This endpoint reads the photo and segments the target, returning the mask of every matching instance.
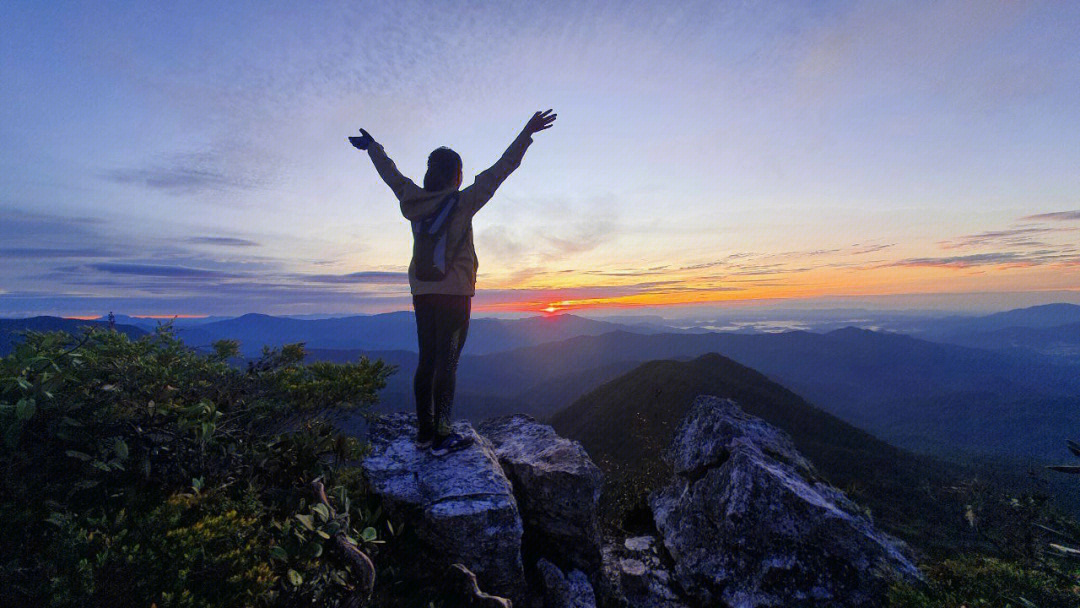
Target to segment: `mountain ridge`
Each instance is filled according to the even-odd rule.
[[[659,360],[647,362],[587,393],[548,420],[559,434],[580,441],[598,465],[612,478],[604,500],[606,517],[631,528],[640,524],[641,499],[670,473],[657,456],[665,448],[697,395],[711,395],[736,401],[747,412],[787,432],[829,483],[841,488],[868,507],[888,530],[911,539],[926,534],[926,548],[962,532],[937,497],[931,497],[924,488],[948,485],[955,469],[929,458],[917,456],[885,442],[808,403],[802,397],[758,372],[721,355],[710,353],[689,361]],[[913,516],[909,508],[917,503],[919,516]]]

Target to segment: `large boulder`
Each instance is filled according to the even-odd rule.
[[[695,603],[746,608],[762,606],[879,606],[892,580],[921,580],[921,574],[900,542],[876,530],[868,517],[838,490],[817,479],[810,465],[797,451],[787,435],[758,418],[746,414],[731,400],[701,395],[679,427],[666,458],[675,471],[673,482],[650,495],[650,505],[665,548],[674,564],[673,572],[678,588]]]
[[[440,570],[459,562],[475,574],[484,590],[502,596],[521,598],[525,590],[521,551],[523,529],[512,487],[500,467],[491,445],[464,422],[455,423],[453,431],[474,437],[475,443],[468,448],[439,457],[432,456],[429,450],[418,450],[414,444],[416,429],[415,415],[395,413],[376,419],[367,430],[372,452],[363,459],[361,466],[373,490],[388,510],[416,522],[419,537],[429,546],[430,558],[442,561]]]
[[[551,426],[539,423],[529,416],[519,414],[495,418],[481,423],[478,428],[479,432],[490,441],[506,475],[512,482],[524,524],[527,553],[548,557],[563,567],[576,568],[594,572],[600,568],[601,556],[597,509],[601,489],[602,475],[580,443],[558,436]]]

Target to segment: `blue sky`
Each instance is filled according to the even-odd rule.
[[[381,141],[402,170],[420,181],[429,150],[447,144],[462,154],[468,176],[494,161],[534,110],[554,107],[560,115],[555,128],[538,134],[521,167],[475,220],[481,308],[518,310],[641,305],[656,307],[730,301],[936,297],[954,307],[990,308],[1052,300],[1080,301],[1080,61],[1080,2],[914,2],[540,3],[152,3],[11,2],[0,6],[0,240],[0,314],[187,314],[369,312],[408,308],[409,227],[365,157],[343,139],[362,125]]]

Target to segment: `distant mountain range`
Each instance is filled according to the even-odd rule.
[[[248,314],[237,318],[179,327],[177,333],[189,346],[206,346],[219,339],[240,340],[242,352],[250,356],[258,355],[264,346],[278,346],[289,343],[303,342],[311,349],[417,350],[416,328],[413,312],[405,312],[310,320],[254,314]],[[496,352],[584,335],[597,335],[619,329],[654,334],[658,329],[644,325],[628,325],[595,320],[565,314],[517,319],[474,318],[470,323],[467,345],[470,353],[479,354]]]
[[[913,335],[931,340],[991,350],[1036,353],[1068,363],[1080,363],[1080,305],[1059,303],[1012,310],[978,317],[952,317],[924,320]]]
[[[977,317],[948,317],[931,321],[926,328],[929,333],[943,335],[993,331],[1013,327],[1045,328],[1080,323],[1080,305],[1065,303],[1056,303],[1011,310]]]
[[[1080,306],[1062,304],[1022,309],[980,317],[958,317],[934,320],[917,337],[850,327],[828,332],[712,332],[665,327],[657,317],[620,317],[604,320],[568,315],[541,316],[513,319],[473,318],[458,381],[458,412],[473,419],[516,410],[547,418],[594,388],[649,360],[693,358],[715,352],[759,371],[848,422],[906,448],[947,455],[984,454],[1050,458],[1061,456],[1061,440],[1080,426],[1080,363],[1074,355],[1080,332]],[[312,360],[350,361],[364,354],[400,366],[381,396],[385,409],[412,409],[412,376],[416,365],[414,320],[410,311],[384,314],[322,319],[300,319],[253,314],[230,319],[176,319],[176,331],[190,346],[205,347],[220,338],[239,339],[247,357],[256,357],[263,346],[305,341]],[[0,321],[0,354],[8,351],[20,328],[73,330],[86,325],[103,327],[105,322],[39,317]],[[158,320],[118,316],[119,328],[133,337],[158,325]]]
[[[585,335],[597,335],[618,330],[642,334],[665,333],[762,333],[802,329],[816,333],[825,333],[851,326],[877,330],[885,329],[930,340],[997,349],[993,332],[1013,328],[1046,329],[1045,333],[1033,332],[1022,346],[1038,352],[1054,350],[1042,348],[1044,339],[1062,339],[1049,329],[1080,324],[1080,306],[1062,303],[1019,309],[982,316],[958,316],[934,317],[928,313],[852,309],[834,310],[751,310],[732,312],[722,319],[689,321],[666,319],[656,315],[585,315],[563,314],[507,319],[473,316],[467,349],[470,354],[492,353]],[[256,356],[264,347],[301,342],[314,349],[416,350],[415,326],[410,310],[383,314],[319,318],[283,317],[253,313],[235,317],[179,317],[172,320],[116,315],[117,323],[152,331],[161,323],[170,322],[181,337],[193,347],[206,347],[217,339],[237,339],[246,355]]]
[[[239,340],[244,356],[254,357],[260,354],[264,346],[277,347],[286,344],[304,342],[308,349],[399,350],[417,350],[416,328],[413,312],[405,311],[381,314],[319,319],[301,319],[250,313],[235,318],[203,319],[177,318],[171,322],[177,336],[193,348],[208,349],[213,342],[222,339]],[[476,354],[492,353],[585,335],[595,335],[618,330],[632,331],[640,333],[679,332],[683,330],[646,323],[615,323],[566,314],[517,319],[475,318],[471,320],[467,342],[469,352]],[[105,320],[84,321],[54,317],[35,317],[27,319],[12,319],[2,320],[7,328],[36,327],[75,328],[81,325],[106,326]],[[142,333],[154,331],[158,325],[170,321],[166,320],[117,315],[116,319],[119,326],[138,329]]]

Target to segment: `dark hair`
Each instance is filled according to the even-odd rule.
[[[429,191],[438,191],[449,187],[462,167],[461,157],[452,149],[445,147],[440,147],[429,154],[427,171],[424,178],[423,189]]]

